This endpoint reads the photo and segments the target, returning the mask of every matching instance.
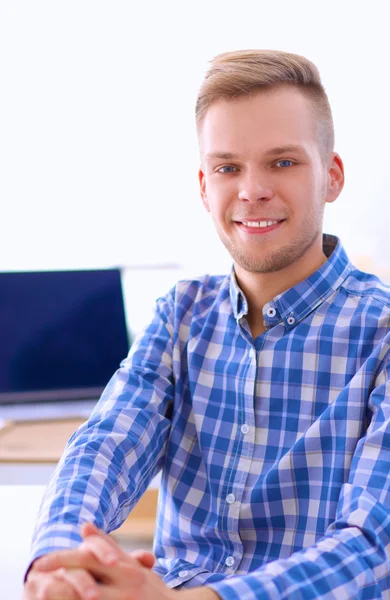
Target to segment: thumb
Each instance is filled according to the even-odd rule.
[[[119,549],[117,544],[106,534],[102,531],[97,528],[93,523],[84,523],[81,527],[81,533],[84,540],[91,536],[97,535],[105,539],[109,544],[117,549]],[[136,550],[130,553],[130,556],[138,561],[140,565],[146,568],[151,569],[155,562],[155,558],[154,554],[148,551],[140,549],[141,550]]]
[[[93,523],[88,522],[81,525],[81,534],[83,539],[85,540],[93,536],[96,536],[102,540],[111,547],[115,549],[120,553],[124,553],[119,544],[109,535],[95,526]]]
[[[136,550],[130,553],[131,557],[136,559],[142,566],[150,569],[152,568],[155,562],[155,558],[154,554],[148,551],[140,549],[141,550]]]
[[[83,539],[91,536],[92,535],[102,535],[102,532],[93,523],[89,522],[81,524],[81,534],[83,538]]]

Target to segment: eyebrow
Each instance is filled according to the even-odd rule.
[[[270,149],[265,152],[265,156],[271,156],[283,154],[289,152],[300,152],[306,156],[308,156],[308,154],[304,147],[300,145],[286,145],[282,146],[278,146]],[[205,159],[215,159],[232,160],[240,158],[238,154],[233,153],[229,152],[220,152],[210,152],[205,155]]]
[[[271,149],[266,151],[265,154],[267,156],[272,156],[277,154],[281,154],[289,152],[300,152],[307,156],[308,154],[305,148],[301,145],[297,145],[291,144],[293,145],[287,145],[275,147]]]

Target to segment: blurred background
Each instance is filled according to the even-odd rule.
[[[387,156],[390,125],[388,70],[390,51],[386,2],[299,1],[178,1],[0,0],[0,270],[35,270],[123,266],[125,294],[131,332],[136,333],[149,319],[155,298],[167,292],[177,279],[206,272],[223,273],[230,269],[230,261],[200,201],[197,178],[199,160],[194,121],[195,98],[209,60],[219,52],[244,48],[272,48],[304,54],[318,66],[333,109],[336,133],[336,149],[345,161],[346,187],[336,203],[327,207],[324,230],[340,236],[354,264],[377,274],[390,284],[390,236],[388,232],[390,175]]]
[[[388,145],[390,134],[390,119],[388,81],[390,46],[386,0],[348,2],[341,0],[310,1],[218,0],[0,0],[0,271],[83,269],[122,266],[126,309],[130,334],[137,334],[150,319],[155,299],[167,292],[177,279],[206,273],[228,273],[231,263],[200,200],[197,179],[199,160],[194,118],[195,97],[210,59],[220,52],[246,48],[269,48],[304,54],[318,66],[333,109],[336,133],[336,148],[345,162],[346,186],[336,203],[327,206],[324,230],[340,236],[353,263],[390,283],[389,189]],[[8,600],[19,600],[35,513],[54,464],[6,463],[0,465],[2,543],[0,547],[0,578]]]

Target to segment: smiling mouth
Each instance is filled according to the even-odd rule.
[[[248,220],[241,220],[235,219],[234,222],[242,229],[247,232],[260,233],[265,233],[273,230],[277,228],[287,219],[270,219]]]
[[[259,221],[243,221],[239,222],[247,227],[262,228],[270,227],[277,224],[281,222],[281,220],[261,220]]]

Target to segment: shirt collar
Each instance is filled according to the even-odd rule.
[[[230,275],[230,297],[232,305],[234,315],[237,320],[248,313],[248,306],[246,298],[244,294],[241,290],[238,284],[234,270],[234,266],[233,265]]]
[[[286,328],[290,329],[316,308],[331,294],[337,290],[353,268],[339,239],[335,236],[323,233],[323,250],[328,259],[323,265],[306,279],[277,296],[263,307],[263,314],[266,325],[270,327],[281,321],[285,323]],[[248,313],[248,304],[244,294],[239,287],[233,267],[230,276],[230,296],[234,315],[237,320]]]

